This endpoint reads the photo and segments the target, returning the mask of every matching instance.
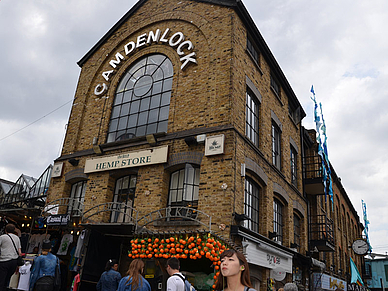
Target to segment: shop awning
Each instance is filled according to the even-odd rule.
[[[128,237],[132,237],[134,233],[135,227],[135,225],[126,223],[82,223],[81,226],[87,229],[93,230],[98,232],[106,236],[113,236]]]

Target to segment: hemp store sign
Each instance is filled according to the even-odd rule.
[[[137,36],[136,39],[125,44],[120,52],[116,52],[113,58],[109,62],[109,64],[112,69],[107,70],[102,73],[102,76],[108,84],[112,75],[114,75],[116,68],[128,57],[138,49],[154,44],[164,44],[176,49],[176,50],[181,62],[181,70],[183,70],[191,63],[197,64],[196,53],[192,51],[195,48],[190,40],[185,40],[185,35],[181,32],[172,33],[168,27],[163,31],[158,29]],[[104,82],[97,85],[94,90],[94,94],[98,96],[105,93],[108,89],[108,85]]]
[[[84,173],[99,172],[99,171],[114,170],[132,167],[145,166],[155,164],[163,163],[167,162],[168,146],[163,146],[161,147],[157,147],[146,150],[136,151],[125,153],[121,153],[120,155],[104,157],[102,158],[87,159],[85,163]]]

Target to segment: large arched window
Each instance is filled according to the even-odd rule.
[[[171,62],[166,56],[159,54],[154,54],[145,56],[134,63],[123,76],[117,88],[113,105],[108,132],[107,142],[112,142],[160,132],[167,132],[169,109],[173,74],[173,67]]]
[[[74,183],[71,188],[70,201],[68,206],[67,213],[74,216],[80,216],[83,210],[84,200],[86,188],[87,181],[79,181],[81,182]]]

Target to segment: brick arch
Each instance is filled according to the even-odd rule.
[[[255,162],[249,158],[246,157],[245,159],[246,169],[253,173],[266,187],[268,182],[268,177],[265,173],[263,169]]]
[[[176,168],[177,166],[188,163],[199,165],[200,165],[203,157],[203,153],[197,152],[182,152],[180,153],[176,153],[171,155],[168,162],[165,166],[166,171],[167,170],[172,170]]]
[[[289,204],[289,200],[290,200],[289,196],[284,188],[278,184],[274,182],[273,185],[273,192],[277,194],[279,197],[283,198],[284,201],[288,204]]]
[[[88,175],[84,173],[84,169],[82,168],[80,169],[75,169],[70,171],[65,174],[65,182],[70,183],[75,183],[83,180],[87,180],[88,179]]]

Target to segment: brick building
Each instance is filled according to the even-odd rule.
[[[331,281],[334,288],[346,289],[351,280],[350,257],[355,263],[359,271],[363,270],[364,262],[363,256],[355,253],[352,248],[353,243],[359,239],[363,239],[362,234],[364,227],[360,222],[359,217],[350,200],[341,182],[341,178],[337,174],[331,164],[325,166],[330,167],[333,193],[332,199],[325,192],[325,184],[323,181],[322,160],[318,153],[318,144],[316,141],[316,130],[304,130],[304,147],[305,151],[303,156],[305,193],[308,200],[310,213],[309,230],[309,246],[311,257],[326,264],[325,272],[322,276],[320,268],[315,268],[315,273],[313,273],[313,278],[321,278],[321,282],[318,283],[319,288],[324,288],[325,281]],[[348,290],[354,290],[349,285]]]
[[[291,281],[296,282],[300,289],[310,288],[310,270],[309,203],[317,208],[316,196],[305,193],[302,172],[302,160],[307,142],[303,142],[301,121],[305,114],[291,87],[242,2],[231,0],[171,1],[141,0],[116,23],[78,63],[81,70],[61,155],[55,162],[47,198],[46,211],[59,207],[59,214],[70,215],[70,230],[87,229],[81,263],[81,290],[93,289],[108,259],[120,258],[120,271],[124,273],[130,261],[128,254],[138,256],[135,240],[187,239],[193,237],[201,247],[200,239],[215,239],[223,245],[240,248],[248,259],[253,284],[256,290],[276,289]],[[213,276],[217,271],[217,259],[212,261],[198,250],[191,258],[181,257],[182,269],[198,276]],[[165,289],[166,274],[162,267],[165,258],[152,249],[147,255],[146,274],[154,290]],[[196,284],[198,290],[207,290],[212,287]],[[314,255],[316,265],[326,257]],[[356,217],[350,208],[348,212],[356,225]],[[339,194],[339,199],[347,206],[344,196]]]

